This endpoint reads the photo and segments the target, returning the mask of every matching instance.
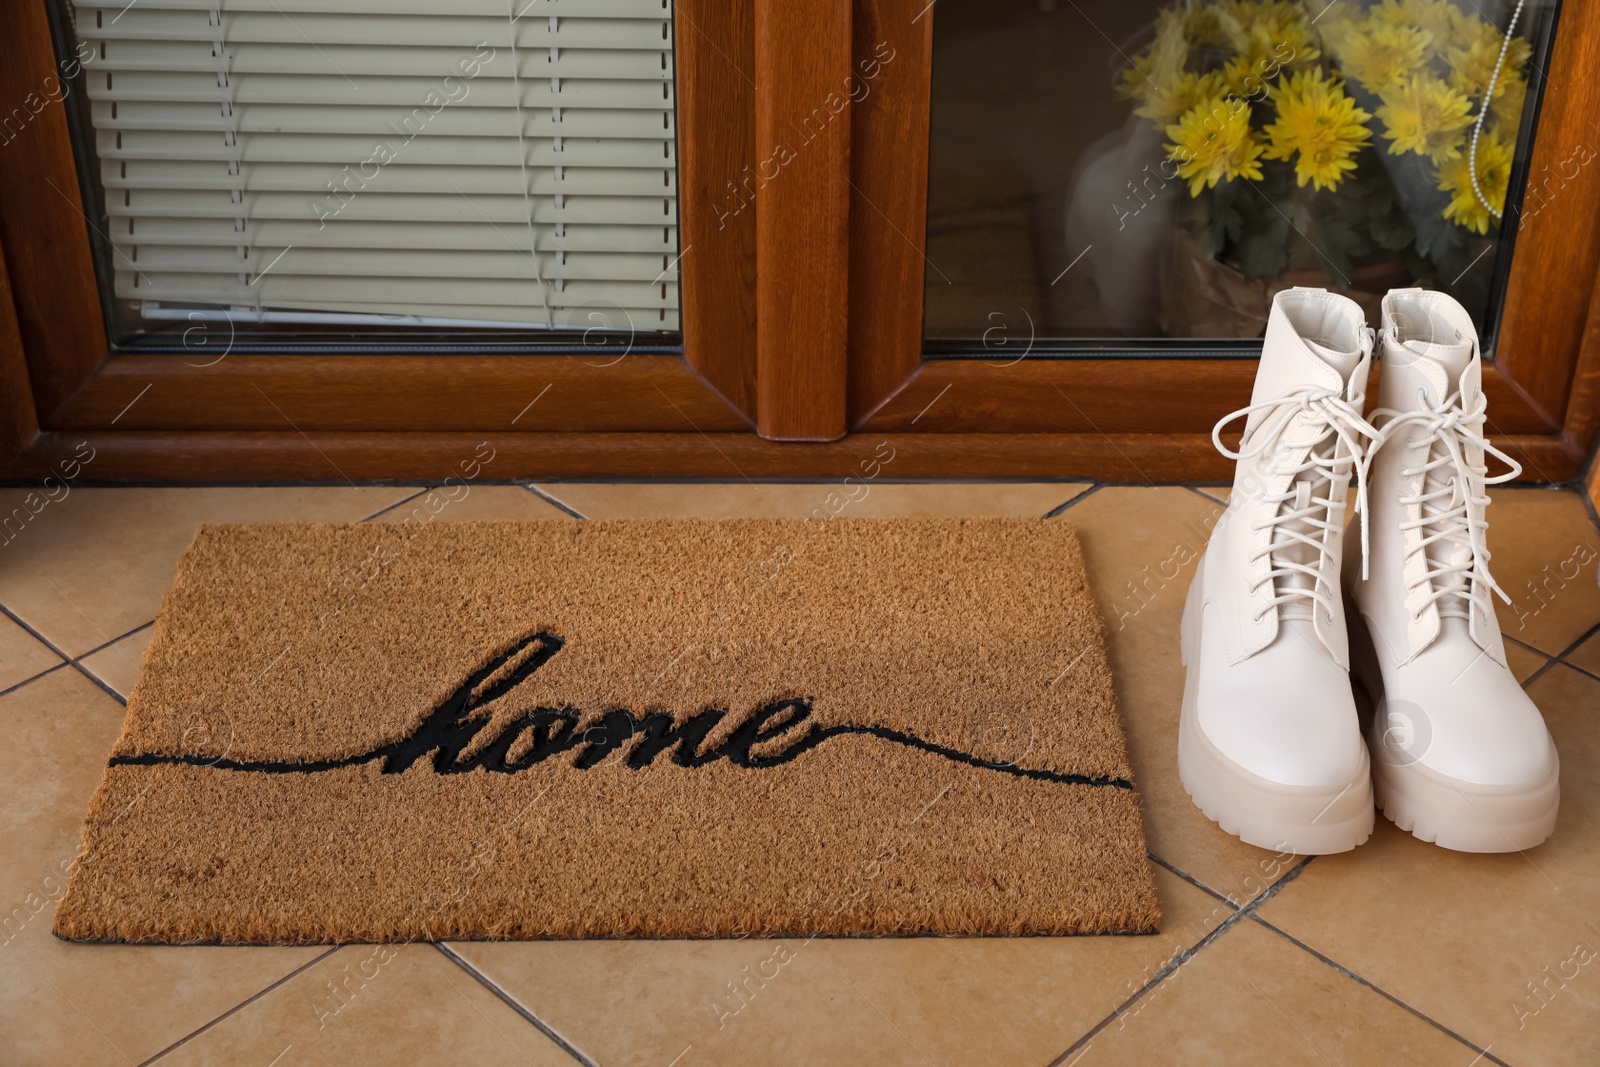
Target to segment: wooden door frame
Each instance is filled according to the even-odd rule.
[[[175,482],[401,480],[439,478],[486,438],[496,446],[496,477],[845,477],[892,449],[891,477],[1094,478],[1125,482],[1223,479],[1229,466],[1209,444],[1211,420],[1248,398],[1253,360],[1031,358],[1000,367],[973,360],[923,360],[921,338],[933,7],[924,0],[676,0],[685,357],[633,356],[607,368],[567,355],[233,355],[213,365],[181,357],[108,353],[64,109],[47,105],[0,154],[0,251],[9,269],[11,300],[0,306],[0,455],[13,446],[0,477],[35,480],[92,447],[91,479]],[[1530,481],[1574,479],[1600,420],[1600,180],[1586,167],[1520,236],[1496,359],[1485,375],[1495,438],[1524,464]],[[1531,173],[1542,173],[1594,136],[1586,121],[1600,106],[1600,7],[1571,4],[1562,13]],[[0,43],[0,99],[23,99],[56,73],[42,0],[12,4],[14,33]],[[839,77],[863,79],[873,84],[781,177],[751,184],[747,175],[773,156],[786,128],[823,103]]]

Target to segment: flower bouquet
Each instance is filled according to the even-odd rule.
[[[1291,0],[1177,0],[1158,14],[1153,43],[1123,70],[1117,93],[1135,103],[1134,112],[1165,134],[1160,180],[1180,182],[1179,244],[1193,258],[1213,262],[1259,294],[1261,323],[1271,294],[1284,283],[1329,285],[1362,298],[1363,282],[1485,288],[1492,262],[1483,252],[1497,239],[1527,87],[1528,44],[1448,0],[1314,1],[1312,13]]]

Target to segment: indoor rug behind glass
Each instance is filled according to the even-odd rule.
[[[1159,916],[1103,641],[1074,531],[1060,520],[808,520],[205,526],[180,562],[89,820],[55,931],[68,939],[152,942],[281,943],[500,938],[1051,934],[1152,931]]]

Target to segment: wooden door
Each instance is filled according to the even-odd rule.
[[[1067,353],[1025,347],[1014,322],[989,347],[932,351],[923,342],[933,35],[942,5],[924,0],[676,0],[683,344],[586,347],[583,339],[445,351],[319,351],[233,345],[219,331],[199,330],[167,352],[116,352],[108,343],[67,116],[59,100],[45,99],[0,149],[0,424],[1,477],[40,478],[89,446],[95,479],[325,481],[442,478],[487,440],[498,456],[489,477],[847,477],[892,449],[894,477],[1094,478],[1135,483],[1224,477],[1229,467],[1209,443],[1213,420],[1246,401],[1255,366],[1249,352]],[[1519,236],[1487,387],[1494,437],[1524,464],[1529,479],[1563,481],[1576,477],[1600,419],[1600,168],[1581,167]],[[1599,136],[1590,125],[1600,106],[1600,9],[1568,2],[1562,9],[1529,173],[1546,182]],[[58,77],[46,0],[19,0],[0,44],[0,98],[29,101]]]
[[[923,0],[859,0],[855,12],[855,52],[859,60],[887,40],[896,54],[877,89],[854,113],[852,157],[849,415],[853,434],[888,437],[944,473],[1046,476],[1073,473],[1126,482],[1225,477],[1232,466],[1211,447],[1210,430],[1217,417],[1246,403],[1256,367],[1252,352],[1220,359],[1203,350],[1119,358],[1029,350],[1024,323],[996,318],[992,334],[963,352],[928,355],[923,342],[923,303],[925,271],[940,271],[925,255],[929,107],[934,23],[942,7]],[[1600,110],[1600,8],[1568,3],[1561,8],[1529,173],[1538,181],[1560,172],[1559,193],[1518,234],[1501,325],[1484,377],[1494,438],[1520,460],[1531,480],[1560,481],[1575,477],[1595,438],[1600,385],[1600,179],[1573,165],[1600,142],[1592,122]],[[1100,44],[1090,17],[1073,4],[1057,11]]]

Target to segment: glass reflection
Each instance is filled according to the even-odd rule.
[[[1377,314],[1377,302],[1390,287],[1419,284],[1452,292],[1487,327],[1508,251],[1507,195],[1527,149],[1530,78],[1538,79],[1553,3],[1528,2],[1508,35],[1513,5],[1492,2],[1473,7],[1446,0],[1176,0],[1162,5],[943,1],[937,9],[931,154],[926,337],[976,347],[995,337],[996,316],[1041,338],[1117,343],[1185,339],[1241,340],[1260,336],[1272,295],[1292,285],[1317,285],[1344,292]]]

